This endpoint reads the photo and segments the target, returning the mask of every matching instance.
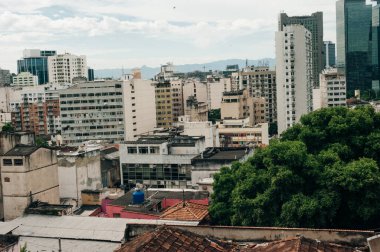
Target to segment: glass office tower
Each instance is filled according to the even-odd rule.
[[[45,84],[49,82],[48,73],[48,56],[52,56],[56,55],[56,51],[42,51],[35,49],[24,50],[24,54],[23,58],[17,61],[17,65],[18,73],[25,72],[29,72],[36,76],[38,76],[38,80],[39,84]]]
[[[372,5],[366,5],[366,0],[340,0],[336,2],[337,34],[337,66],[340,71],[346,75],[347,87],[347,93],[348,97],[352,97],[355,90],[359,89],[363,92],[365,92],[372,88],[372,70],[371,41]]]

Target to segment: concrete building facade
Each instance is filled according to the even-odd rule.
[[[15,147],[0,157],[1,167],[1,179],[4,214],[4,220],[11,220],[23,215],[24,211],[30,203],[37,200],[53,204],[59,204],[59,190],[58,173],[57,158],[54,150],[24,145],[16,145]]]
[[[83,77],[88,79],[88,72],[86,56],[82,55],[78,56],[72,54],[66,53],[64,54],[56,55],[48,57],[49,81],[51,83],[73,83],[73,79],[79,77]]]
[[[276,67],[277,89],[277,110],[278,132],[280,134],[288,128],[298,122],[301,116],[312,111],[313,67],[312,35],[306,28],[300,25],[291,25],[283,28],[283,30],[276,33]]]
[[[323,12],[316,12],[308,16],[294,16],[290,17],[285,13],[279,13],[278,31],[284,31],[284,28],[291,25],[301,25],[305,27],[311,34],[312,58],[312,77],[313,87],[319,86],[319,75],[324,68],[324,64],[325,60],[323,56],[324,49],[323,34]]]
[[[11,84],[11,75],[9,70],[1,69],[0,67],[0,86],[6,86]]]
[[[342,106],[346,106],[346,77],[337,71],[336,67],[332,69],[327,69],[323,71],[320,75],[320,99],[321,99],[320,103],[322,108],[329,107]]]
[[[229,78],[225,78],[222,76],[214,74],[207,76],[207,94],[209,107],[211,110],[220,109],[221,107],[222,97],[224,92],[228,92],[232,90],[231,87],[231,79]]]
[[[199,137],[179,136],[163,135],[154,135],[150,136],[144,136],[135,141],[128,141],[120,145],[120,159],[122,184],[129,188],[134,187],[137,182],[153,188],[191,188],[191,159],[201,153],[205,148],[205,137]]]
[[[82,142],[90,140],[104,140],[118,142],[123,141],[125,136],[124,116],[125,112],[123,104],[123,81],[97,81],[95,82],[88,82],[80,83],[70,88],[60,91],[60,107],[63,142],[70,145],[80,145]]]
[[[22,72],[17,75],[13,77],[13,80],[11,86],[16,86],[20,87],[25,86],[37,86],[38,84],[38,76],[34,76],[34,75],[28,72]]]

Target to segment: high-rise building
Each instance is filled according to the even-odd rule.
[[[324,46],[325,46],[324,50],[325,60],[325,68],[334,67],[336,66],[336,56],[335,49],[336,51],[335,45],[336,44],[330,41],[324,41]]]
[[[276,88],[276,71],[270,70],[269,67],[261,66],[256,67],[252,66],[247,66],[239,73],[240,77],[240,89],[247,89],[250,97],[259,98],[265,99],[265,122],[272,123],[277,121]]]
[[[323,12],[317,12],[307,16],[296,16],[290,17],[285,13],[280,13],[278,27],[278,31],[283,31],[285,27],[289,25],[296,24],[303,25],[307,30],[311,32],[312,36],[312,41],[311,41],[313,53],[313,86],[319,86],[319,73],[321,73],[324,68],[324,60],[323,53],[324,49],[323,34]]]
[[[88,81],[94,81],[95,77],[94,79],[94,69],[90,68],[88,68]]]
[[[67,53],[63,54],[48,57],[49,81],[49,82],[54,83],[73,83],[73,79],[79,77],[83,77],[88,79],[88,73],[86,57],[82,55],[78,56]]]
[[[11,75],[9,70],[1,69],[0,70],[0,86],[6,86],[10,84],[11,82]]]
[[[372,88],[371,53],[371,27],[372,7],[371,5],[367,5],[365,0],[340,0],[336,2],[337,43],[337,66],[339,71],[346,75],[347,87],[347,96],[350,97],[354,96],[355,90],[359,90],[366,91]]]
[[[298,122],[301,116],[312,111],[312,94],[313,84],[312,80],[313,70],[312,35],[306,28],[300,25],[291,25],[283,28],[283,31],[276,32],[276,69],[277,91],[277,111],[278,133],[280,134],[288,128]]]
[[[56,55],[56,51],[48,50],[44,50],[42,51],[38,49],[25,49],[23,52],[23,58],[17,61],[18,73],[25,72],[29,72],[34,75],[38,77],[38,84],[45,84],[49,82],[48,59],[48,57]]]
[[[372,88],[376,90],[380,90],[380,82],[379,84],[380,76],[380,4],[377,4],[377,5],[373,7],[372,12]]]

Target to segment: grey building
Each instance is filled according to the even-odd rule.
[[[367,91],[372,88],[371,39],[372,7],[371,5],[367,5],[365,0],[340,0],[336,2],[337,41],[337,66],[339,71],[346,74],[347,88],[347,96],[350,97],[354,96],[354,91],[358,89],[363,91]]]
[[[118,142],[124,140],[124,119],[123,98],[123,81],[100,81],[98,82],[89,82],[79,83],[75,86],[65,90],[60,91],[60,107],[63,142],[70,145],[78,145],[84,141],[91,140],[102,140]]]
[[[11,84],[11,75],[9,70],[1,69],[0,70],[0,86],[6,86]]]
[[[325,64],[325,68],[334,67],[336,66],[336,54],[335,52],[336,48],[335,43],[334,43],[330,41],[324,41],[324,48]]]
[[[372,88],[376,90],[380,90],[379,78],[380,80],[380,42],[379,38],[380,34],[380,4],[377,5],[372,8]]]
[[[312,42],[313,66],[313,76],[312,74],[314,86],[319,86],[319,73],[321,73],[324,68],[324,60],[323,53],[324,49],[323,34],[323,12],[316,12],[308,16],[294,16],[290,17],[285,13],[280,13],[279,17],[278,26],[278,31],[283,31],[284,27],[289,25],[296,24],[303,25],[306,29],[310,31],[312,35],[312,39],[311,44]]]

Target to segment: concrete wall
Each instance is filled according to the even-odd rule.
[[[1,178],[4,214],[4,220],[10,220],[16,218],[22,215],[25,209],[29,204],[32,196],[32,200],[38,200],[52,204],[59,204],[59,198],[58,167],[55,151],[43,148],[40,148],[29,156],[4,156],[0,158],[0,163],[4,159],[22,159],[24,166],[1,166]]]
[[[370,251],[372,252],[376,252],[380,251],[380,235],[376,235],[376,236],[371,237],[366,240],[368,240],[368,244],[370,248]]]
[[[30,144],[34,144],[34,134],[32,133],[12,133],[0,132],[0,155],[4,154],[10,150],[18,144],[26,144],[26,145]]]
[[[285,228],[236,227],[210,226],[175,226],[178,228],[192,232],[202,236],[206,236],[224,240],[230,240],[240,242],[263,242],[291,238],[300,235],[310,239],[315,239],[326,242],[346,244],[348,243],[357,246],[364,246],[368,244],[366,239],[374,235],[374,231],[360,231],[338,230],[309,229]],[[154,225],[128,225],[129,234],[130,238],[140,234],[158,228]]]
[[[100,156],[100,150],[96,150],[72,156],[67,155],[59,156],[58,159],[59,183],[60,185],[60,198],[69,198],[76,199],[80,205],[82,204],[81,195],[81,191],[86,189],[93,190],[101,189],[102,187],[101,177]]]

